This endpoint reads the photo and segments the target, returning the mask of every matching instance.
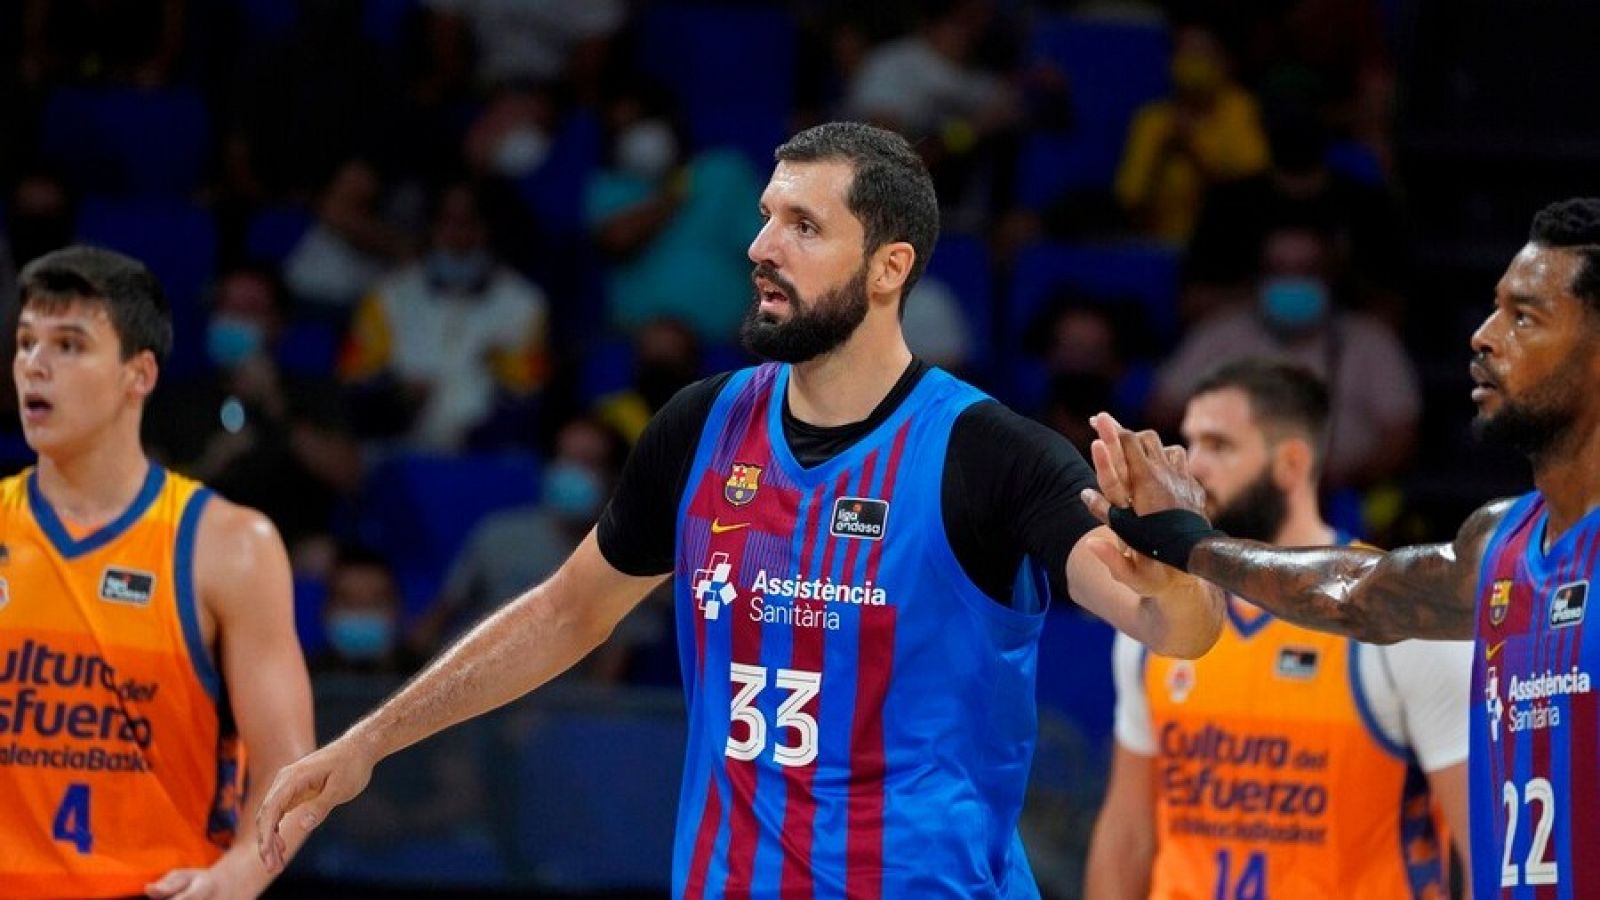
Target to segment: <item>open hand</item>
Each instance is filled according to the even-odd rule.
[[[1090,446],[1100,490],[1085,490],[1083,500],[1101,523],[1109,523],[1110,509],[1114,505],[1130,509],[1141,516],[1172,509],[1184,509],[1205,515],[1205,491],[1188,471],[1186,451],[1181,446],[1163,446],[1156,432],[1149,430],[1135,433],[1122,426],[1109,413],[1100,413],[1090,419],[1099,437]]]

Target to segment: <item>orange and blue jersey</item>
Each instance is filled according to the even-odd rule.
[[[1298,627],[1230,601],[1227,624],[1214,648],[1194,662],[1146,655],[1142,675],[1154,742],[1158,848],[1152,871],[1151,897],[1227,900],[1326,897],[1446,897],[1447,857],[1425,775],[1408,749],[1397,744],[1378,723],[1364,691],[1359,646],[1354,641]]]
[[[145,885],[177,867],[203,867],[215,861],[233,838],[238,807],[242,758],[219,678],[204,643],[193,581],[194,536],[210,491],[153,464],[137,497],[115,521],[83,534],[64,523],[41,494],[32,470],[0,482],[0,870],[0,897],[97,897],[142,894]]]
[[[895,411],[847,451],[811,468],[799,465],[785,440],[781,414],[789,367],[767,365],[735,373],[713,403],[680,504],[675,584],[682,666],[689,711],[689,735],[674,854],[673,891],[679,897],[1019,898],[1039,896],[1016,830],[1037,732],[1034,693],[1036,650],[1049,589],[1042,568],[1026,562],[1018,573],[1020,608],[999,605],[970,582],[946,540],[940,506],[942,477],[951,425],[982,393],[940,371],[930,370]]]
[[[1542,495],[1527,493],[1511,506],[1491,539],[1480,569],[1472,695],[1472,753],[1469,764],[1474,892],[1478,898],[1583,898],[1600,896],[1600,709],[1593,679],[1600,668],[1600,639],[1589,641],[1586,625],[1587,598],[1600,546],[1600,511],[1591,511],[1545,549],[1549,514]]]

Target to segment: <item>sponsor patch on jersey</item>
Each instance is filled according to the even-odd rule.
[[[109,601],[141,606],[147,605],[153,596],[155,581],[155,576],[151,573],[116,567],[107,567],[103,573],[99,591],[100,598]]]
[[[1573,627],[1582,623],[1585,615],[1587,588],[1587,579],[1562,585],[1557,588],[1552,596],[1549,609],[1549,628]]]
[[[6,579],[0,577],[0,608],[4,608],[9,603],[9,587]]]
[[[762,471],[762,466],[745,463],[734,463],[731,467],[729,476],[724,485],[724,497],[733,506],[743,506],[748,504],[754,499],[759,488],[759,477]]]
[[[705,567],[697,569],[690,584],[695,602],[707,620],[718,620],[723,608],[737,598],[738,592],[732,583],[731,564],[727,553],[719,552],[714,554]]]
[[[1175,703],[1181,703],[1185,702],[1197,683],[1196,671],[1193,662],[1189,660],[1176,660],[1171,663],[1167,676],[1166,683],[1170,699]]]
[[[5,565],[9,563],[10,559],[9,549],[6,544],[0,542],[0,565]]]
[[[1276,674],[1282,678],[1298,680],[1309,680],[1316,675],[1319,664],[1319,651],[1313,648],[1286,646],[1279,649],[1276,665]]]
[[[1512,586],[1512,579],[1499,579],[1493,582],[1489,599],[1489,618],[1492,626],[1501,626],[1507,617],[1511,598]]]
[[[840,497],[835,500],[830,529],[831,534],[836,537],[881,540],[885,535],[888,502],[882,500],[851,497]]]

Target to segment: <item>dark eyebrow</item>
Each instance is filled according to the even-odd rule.
[[[1550,304],[1546,298],[1537,295],[1511,292],[1508,299],[1513,304],[1543,310],[1549,308]]]

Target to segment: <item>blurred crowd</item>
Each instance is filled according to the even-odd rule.
[[[934,173],[944,210],[944,238],[905,313],[911,347],[1085,445],[1089,413],[1110,408],[1132,424],[1171,428],[1187,390],[1215,364],[1262,351],[1295,357],[1332,379],[1335,417],[1326,486],[1346,530],[1381,537],[1393,524],[1393,484],[1412,464],[1423,399],[1414,362],[1399,339],[1415,267],[1392,173],[1393,5],[1371,0],[1234,0],[1206,3],[986,0],[731,3],[601,0],[19,0],[1,11],[0,288],[34,255],[76,239],[136,254],[165,281],[180,343],[146,419],[151,455],[270,515],[292,547],[302,640],[319,670],[405,673],[494,605],[551,571],[593,523],[643,423],[681,386],[746,360],[734,341],[750,298],[748,245],[773,146],[799,127],[841,116],[878,122],[910,136]],[[674,683],[669,608],[649,602],[575,678],[607,682]],[[9,414],[0,433],[0,462],[13,471],[30,460]]]

